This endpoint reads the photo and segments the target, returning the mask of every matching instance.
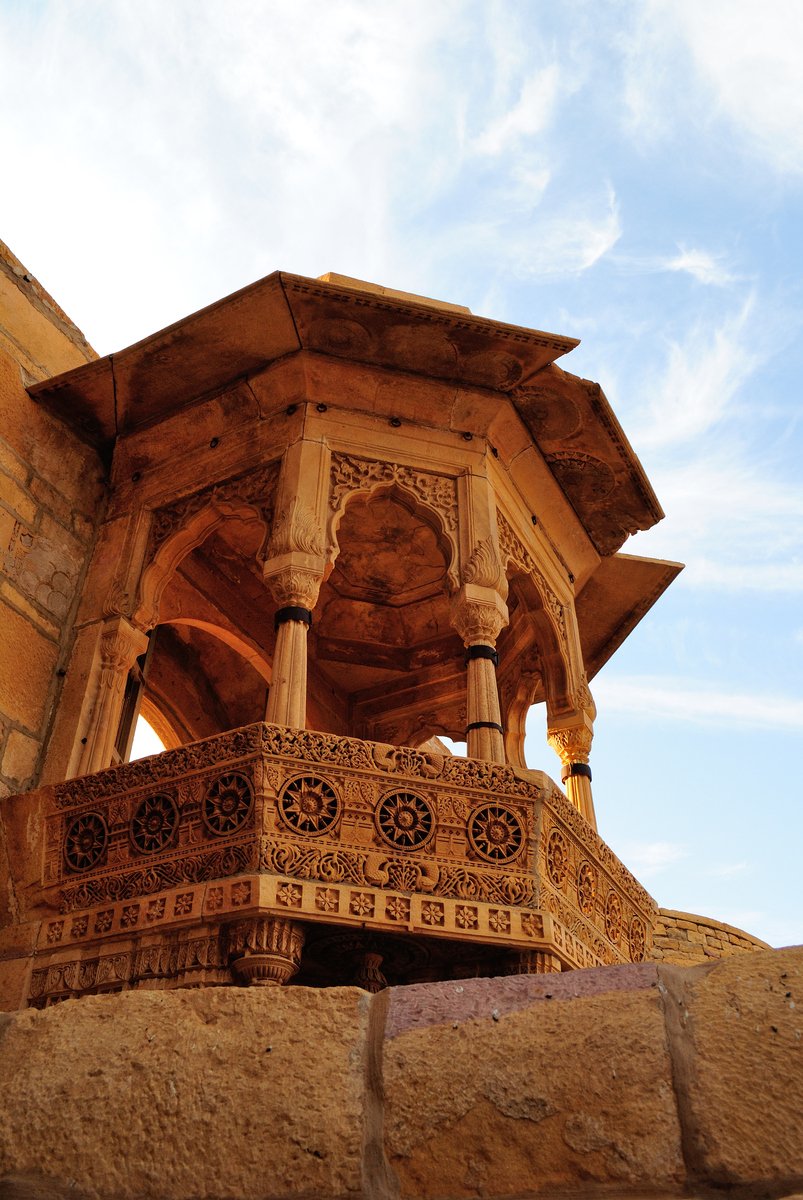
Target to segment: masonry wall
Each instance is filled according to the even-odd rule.
[[[739,929],[706,917],[675,910],[661,909],[654,933],[654,942],[650,957],[655,961],[685,965],[723,958],[736,954],[769,948],[768,944]]]
[[[25,790],[38,784],[41,758],[70,650],[73,618],[104,498],[103,467],[96,453],[28,397],[25,386],[86,363],[97,357],[80,332],[7,248],[0,242],[0,566],[0,796]]]
[[[10,251],[0,241],[0,798],[38,785],[44,754],[74,640],[73,621],[105,498],[104,470],[97,454],[29,398],[25,386],[84,364],[97,357],[82,335]],[[31,952],[26,932],[17,926],[5,833],[0,825],[0,964]],[[34,844],[41,831],[30,827],[27,834]]]

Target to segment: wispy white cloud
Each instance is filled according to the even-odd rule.
[[[665,872],[688,857],[689,853],[688,847],[680,843],[665,841],[655,841],[651,842],[624,842],[620,848],[621,855],[638,879],[647,881]]]
[[[705,131],[711,138],[713,126],[737,138],[742,149],[782,172],[803,173],[803,93],[800,87],[800,62],[803,55],[803,9],[797,0],[774,0],[769,10],[747,0],[649,0],[638,7],[638,18],[623,37],[627,64],[624,98],[631,129],[643,139],[654,140],[672,133]]]
[[[752,869],[750,864],[745,861],[732,863],[712,864],[706,868],[706,874],[714,878],[721,878],[726,879],[735,877],[744,874]]]
[[[522,141],[533,137],[547,128],[552,119],[559,91],[560,71],[557,63],[552,63],[525,79],[515,103],[502,114],[492,119],[473,141],[473,151],[484,155],[495,156],[515,150]]]
[[[438,240],[441,263],[470,258],[482,269],[486,265],[493,274],[504,273],[509,277],[530,281],[551,281],[579,276],[596,265],[615,245],[622,232],[617,200],[612,188],[606,187],[602,195],[592,195],[560,208],[541,206],[524,221],[511,221],[490,210],[485,218],[456,224]]]
[[[800,62],[803,55],[803,8],[797,0],[774,0],[770,8],[762,10],[750,0],[708,0],[704,5],[691,0],[663,0],[659,7],[663,14],[674,21],[689,48],[700,76],[712,92],[718,111],[744,136],[750,148],[782,171],[803,172],[803,91],[800,86]]]
[[[763,360],[762,352],[756,348],[755,338],[748,335],[755,298],[750,294],[737,310],[727,315],[716,324],[699,320],[692,325],[682,340],[669,340],[663,377],[653,381],[647,421],[637,433],[638,444],[653,447],[691,441],[706,433],[722,419],[733,399]]]
[[[734,282],[737,278],[726,270],[718,258],[707,251],[699,249],[690,249],[680,246],[676,255],[663,261],[662,265],[664,270],[687,273],[702,284],[720,286],[724,286]]]
[[[653,676],[601,677],[595,683],[595,695],[600,709],[636,716],[652,721],[676,721],[723,726],[763,727],[799,731],[803,730],[803,697],[753,693],[745,694],[712,688],[708,681],[683,680],[673,676],[657,677]]]

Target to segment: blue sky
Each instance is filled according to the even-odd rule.
[[[797,0],[474,2],[467,0],[238,3],[0,0],[0,128],[3,150],[0,234],[103,353],[111,352],[276,268],[313,276],[331,270],[468,305],[476,313],[583,339],[564,366],[601,382],[659,495],[668,519],[625,549],[685,561],[686,571],[592,685],[600,714],[592,759],[600,830],[663,905],[714,915],[780,944],[803,940],[801,736],[803,732],[803,483],[801,476],[803,105],[803,5]],[[536,711],[527,747],[530,764],[558,773]]]

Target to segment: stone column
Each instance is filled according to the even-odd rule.
[[[307,633],[312,621],[312,611],[317,599],[323,572],[288,566],[274,574],[270,573],[271,564],[266,563],[266,579],[279,606],[275,614],[276,642],[271,683],[266,714],[267,722],[303,729],[306,725],[307,667]]]
[[[93,672],[95,683],[95,697],[77,769],[79,775],[103,770],[113,764],[115,739],[121,714],[127,677],[138,656],[147,650],[148,636],[122,615],[107,618],[102,627]]]
[[[464,583],[453,601],[451,620],[454,627],[463,639],[466,650],[467,682],[467,719],[466,732],[468,756],[501,764],[505,762],[504,739],[496,676],[497,655],[495,644],[499,633],[508,620],[507,606],[494,588]]]
[[[592,774],[588,763],[593,735],[592,718],[584,712],[550,724],[548,731],[548,741],[560,758],[563,765],[561,778],[566,787],[568,798],[592,826],[596,830],[596,820],[591,787]]]

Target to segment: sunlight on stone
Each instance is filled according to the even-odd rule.
[[[137,721],[130,757],[130,761],[151,755],[163,752],[166,747],[148,722],[141,715]]]

